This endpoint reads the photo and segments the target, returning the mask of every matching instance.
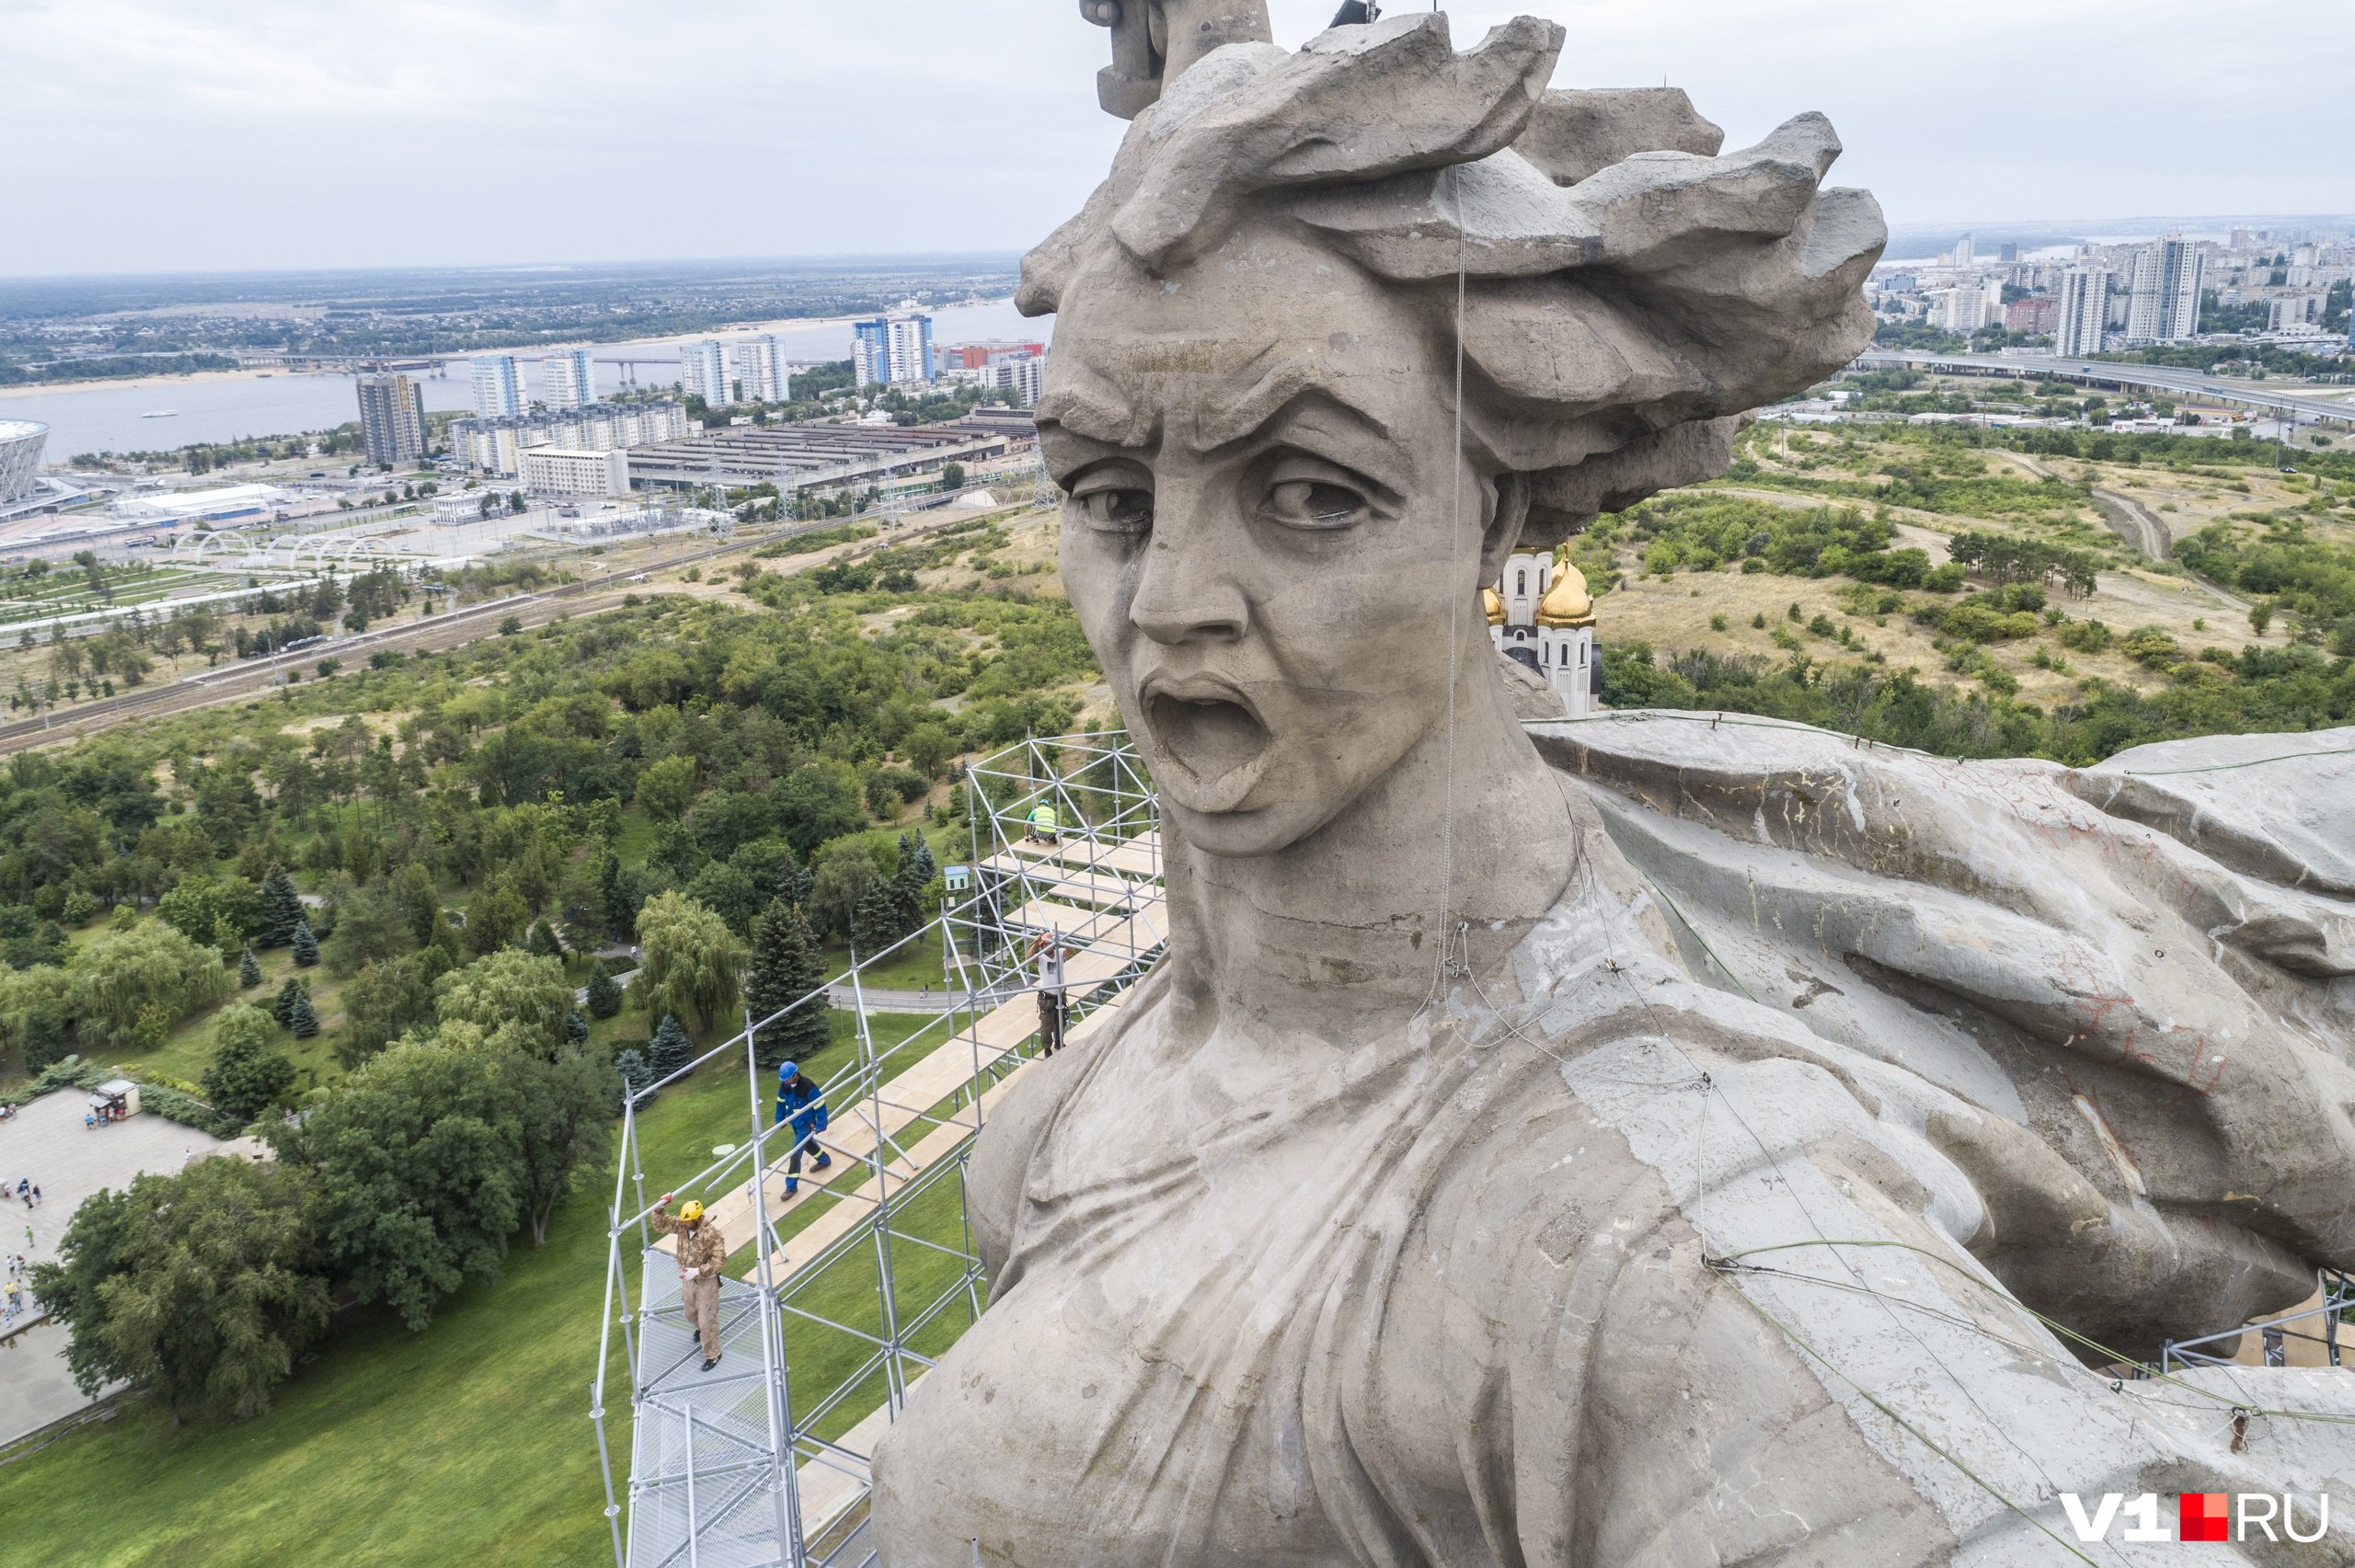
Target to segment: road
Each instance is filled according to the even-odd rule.
[[[1856,358],[1859,366],[1897,364],[1967,374],[2039,376],[2130,390],[2193,395],[2207,400],[2255,409],[2287,412],[2301,419],[2347,424],[2355,421],[2355,408],[2345,403],[2289,389],[2277,390],[2264,383],[2223,379],[2195,370],[2051,357],[2030,353],[1951,354],[1868,349]]]
[[[2171,555],[2172,536],[2162,521],[2135,499],[2113,491],[2096,487],[2090,492],[2112,531],[2154,560],[2166,559]]]

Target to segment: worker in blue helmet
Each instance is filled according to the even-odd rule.
[[[786,1196],[796,1195],[805,1150],[813,1152],[812,1170],[824,1170],[831,1165],[831,1156],[814,1139],[828,1127],[828,1115],[821,1086],[801,1071],[797,1062],[787,1061],[779,1064],[775,1124],[789,1125],[795,1142],[788,1159]]]

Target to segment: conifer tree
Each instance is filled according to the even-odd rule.
[[[654,1082],[654,1074],[645,1054],[634,1047],[617,1051],[615,1059],[615,1067],[634,1106],[642,1110],[650,1097],[646,1089]]]
[[[937,864],[926,841],[920,832],[910,831],[902,835],[900,841],[902,870],[920,891],[938,874]]]
[[[306,919],[298,919],[290,941],[293,959],[298,967],[316,967],[320,960],[320,946]]]
[[[249,945],[243,948],[238,958],[238,982],[240,989],[249,989],[260,983],[262,976],[257,956]]]
[[[624,1000],[624,990],[614,979],[606,963],[601,959],[593,964],[585,990],[585,1004],[591,1017],[602,1019],[614,1017],[621,1010]]]
[[[860,955],[868,958],[879,954],[905,933],[897,880],[879,877],[871,881],[854,910],[851,925],[853,945]]]
[[[290,976],[275,995],[269,1008],[271,1016],[283,1027],[291,1027],[292,1009],[296,999],[307,996],[307,986],[299,979]]]
[[[283,946],[292,942],[296,926],[304,921],[304,910],[291,877],[281,866],[271,870],[260,886],[261,928],[260,944],[265,947]]]
[[[656,1030],[649,1044],[649,1063],[655,1081],[664,1079],[688,1065],[694,1054],[692,1042],[675,1016],[666,1014]]]
[[[319,1031],[320,1025],[307,991],[297,991],[290,1006],[286,1025],[296,1039],[305,1039],[315,1036]]]
[[[791,1002],[819,989],[824,978],[821,952],[805,914],[798,906],[780,898],[772,901],[754,927],[745,985],[746,1003],[754,1021],[764,1020]],[[755,1032],[756,1060],[765,1068],[787,1059],[807,1060],[824,1049],[831,1038],[830,1003],[822,996]]]
[[[564,1021],[564,1032],[568,1042],[576,1045],[586,1044],[591,1037],[591,1027],[587,1020],[577,1011],[567,1012]]]
[[[526,936],[525,948],[534,955],[561,959],[564,956],[563,944],[545,919],[533,923]]]

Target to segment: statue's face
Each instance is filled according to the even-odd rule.
[[[1060,553],[1063,580],[1130,726],[1151,761],[1168,823],[1191,844],[1221,855],[1266,855],[1316,831],[1395,766],[1444,715],[1452,609],[1463,647],[1487,643],[1476,600],[1487,486],[1466,469],[1460,535],[1451,541],[1453,417],[1439,395],[1452,373],[1402,302],[1328,255],[1282,236],[1246,232],[1192,267],[1163,280],[1101,259],[1064,295],[1040,418],[1041,451],[1066,496]]]

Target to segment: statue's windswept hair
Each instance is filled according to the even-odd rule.
[[[1111,170],[1083,210],[1027,257],[1019,303],[1026,314],[1050,314],[1099,259],[1157,275],[1210,255],[1246,223],[1290,223],[1373,275],[1423,299],[1432,329],[1452,334],[1462,273],[1466,435],[1499,470],[1526,475],[1532,499],[1524,540],[1550,544],[1596,513],[1722,471],[1740,415],[1808,385],[1848,361],[1868,339],[1872,324],[1860,290],[1887,237],[1877,203],[1867,191],[1820,187],[1841,145],[1821,115],[1798,115],[1752,148],[1718,156],[1722,138],[1678,90],[1549,91],[1564,29],[1536,17],[1515,17],[1465,53],[1453,51],[1444,14],[1421,13],[1324,33],[1295,54],[1264,42],[1231,42],[1202,56],[1137,114]]]

